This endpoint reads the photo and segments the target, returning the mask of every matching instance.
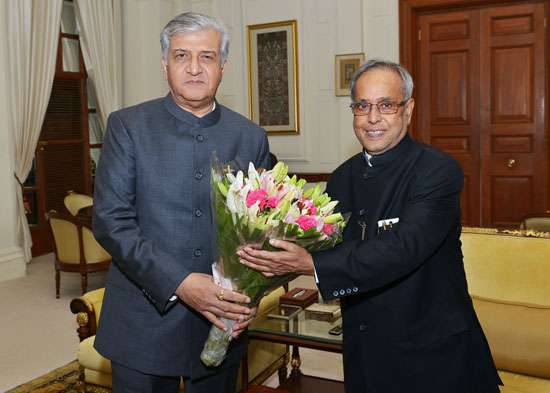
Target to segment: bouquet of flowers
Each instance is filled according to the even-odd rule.
[[[283,162],[278,162],[272,170],[257,169],[250,162],[246,176],[241,169],[235,172],[230,164],[224,167],[214,156],[211,171],[211,195],[213,223],[213,273],[216,283],[221,286],[246,295],[250,298],[250,307],[257,305],[263,296],[295,278],[296,274],[290,274],[272,277],[265,277],[259,272],[241,264],[236,252],[241,247],[248,245],[266,250],[277,251],[267,242],[271,238],[280,239],[293,242],[311,252],[331,248],[341,241],[345,220],[341,214],[333,212],[338,201],[331,201],[327,194],[321,194],[321,185],[305,190],[306,180],[287,176],[288,169]],[[224,360],[231,339],[232,327],[235,321],[221,318],[228,328],[227,333],[213,325],[203,349],[201,359],[206,366],[217,366]]]

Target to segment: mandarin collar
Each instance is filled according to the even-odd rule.
[[[178,119],[194,127],[203,128],[210,127],[214,125],[219,121],[221,114],[221,109],[219,103],[216,101],[214,110],[202,117],[198,117],[191,113],[179,107],[175,102],[170,92],[164,97],[163,102],[165,107],[168,112]]]
[[[409,148],[412,144],[412,139],[408,133],[406,133],[402,140],[392,149],[380,155],[371,156],[371,163],[373,167],[381,166],[394,161],[398,160]],[[366,166],[366,160],[364,160]]]

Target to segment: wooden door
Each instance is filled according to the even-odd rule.
[[[527,213],[546,209],[547,164],[544,116],[546,108],[544,102],[546,87],[545,61],[544,6],[541,2],[529,4],[423,14],[419,16],[420,37],[417,83],[418,87],[418,138],[451,154],[461,163],[465,174],[465,185],[461,201],[463,212],[463,225],[490,227],[517,227],[521,216]]]

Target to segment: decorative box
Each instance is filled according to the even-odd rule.
[[[340,306],[336,304],[317,303],[309,306],[305,309],[305,315],[306,319],[311,319],[320,321],[333,322],[337,320],[341,315],[341,311]]]
[[[303,308],[304,309],[310,305],[317,302],[319,297],[318,290],[313,289],[301,288],[294,288],[280,297],[279,303],[282,305],[291,305]]]

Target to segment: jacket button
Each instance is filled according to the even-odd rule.
[[[199,209],[198,208],[195,212],[195,216],[200,217],[202,216],[203,212]]]
[[[198,135],[197,134],[196,139],[198,142],[202,142],[204,141],[204,137],[202,135]]]
[[[369,173],[364,173],[363,176],[364,180],[367,180],[371,178],[369,177],[371,177]]]
[[[366,330],[367,326],[362,324],[359,326],[359,330],[363,332],[364,331]]]
[[[201,172],[195,172],[195,176],[194,174],[195,179],[199,180],[202,179],[203,176]]]
[[[362,208],[359,212],[360,217],[361,216],[365,215],[366,211],[363,209]]]
[[[340,293],[336,290],[333,292],[333,296],[337,297],[339,294]]]
[[[202,255],[202,251],[200,249],[196,249],[194,250],[194,254],[196,257],[200,257]]]

